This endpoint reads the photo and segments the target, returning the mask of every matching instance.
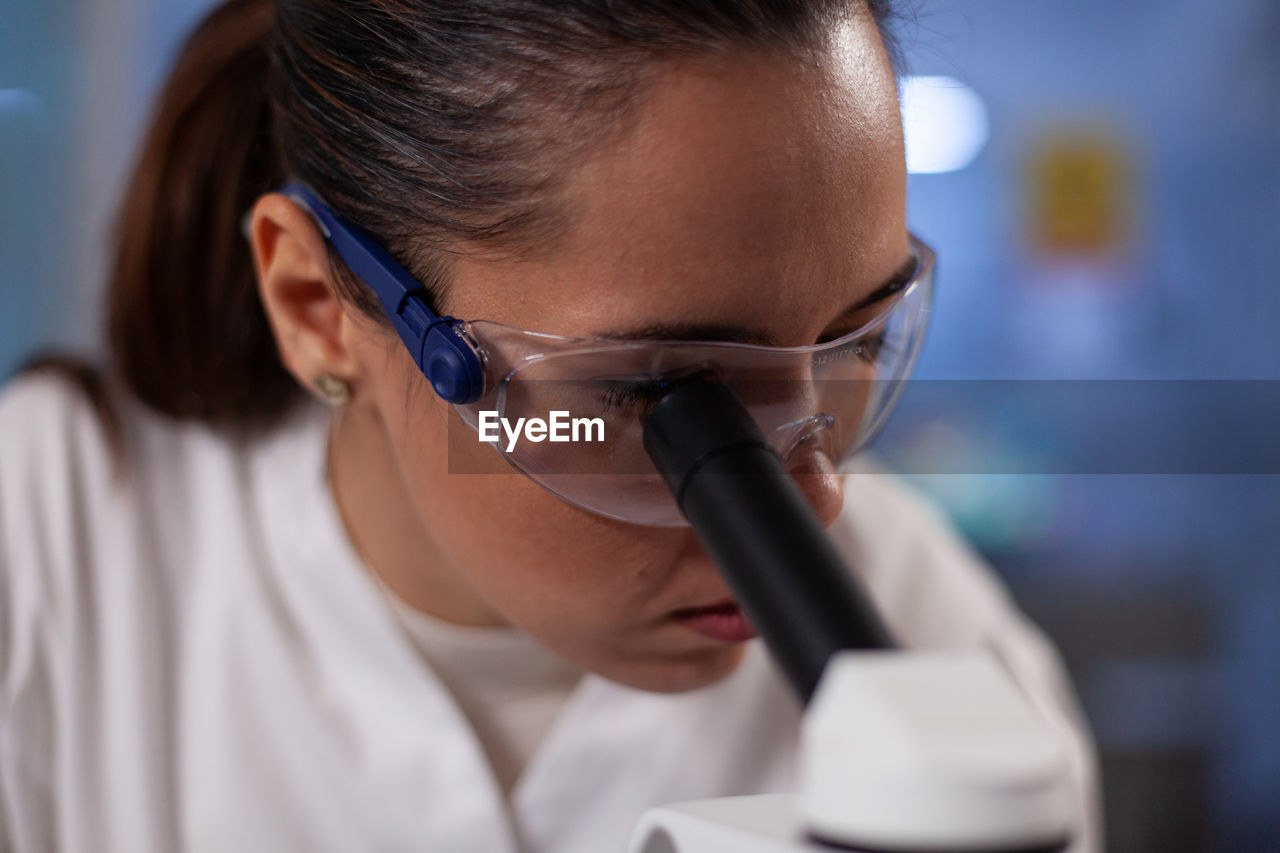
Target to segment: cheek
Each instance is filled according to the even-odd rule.
[[[689,528],[657,528],[623,524],[573,507],[512,469],[431,392],[405,394],[403,389],[379,395],[378,405],[404,489],[402,498],[411,504],[432,555],[423,559],[422,572],[447,572],[470,587],[489,607],[562,657],[604,677],[642,690],[683,691],[712,683],[732,671],[741,657],[743,644],[727,644],[698,635],[669,617],[673,610],[720,600],[727,592]],[[466,441],[449,440],[454,430]]]
[[[614,522],[572,506],[510,468],[491,447],[479,441],[474,431],[440,400],[417,398],[409,402],[422,414],[406,417],[394,432],[410,494],[427,533],[444,556],[483,598],[505,617],[551,645],[588,641],[608,644],[610,634],[620,637],[663,615],[664,591],[673,583],[691,536],[687,530],[662,530]]]

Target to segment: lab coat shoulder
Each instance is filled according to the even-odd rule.
[[[86,396],[63,378],[24,374],[0,390],[0,837],[23,849],[53,848],[53,819],[58,798],[53,779],[56,754],[54,700],[62,688],[62,679],[53,661],[79,638],[66,630],[84,622],[76,605],[77,595],[83,596],[84,579],[76,570],[82,556],[92,551],[95,526],[103,520],[87,509],[89,492],[112,490],[110,440]]]
[[[110,440],[86,395],[58,376],[21,375],[0,390],[0,615],[4,630],[0,632],[0,689],[7,701],[15,695],[16,680],[30,673],[35,622],[53,617],[60,608],[47,606],[66,599],[75,581],[65,569],[75,564],[74,555],[89,548],[92,531],[83,524],[93,515],[86,510],[86,492],[110,490]]]
[[[204,428],[167,421],[119,393],[111,397],[112,429],[87,394],[56,373],[21,375],[0,390],[0,558],[7,643],[15,643],[33,627],[30,620],[56,620],[54,636],[73,637],[92,610],[126,600],[117,593],[143,582],[151,589],[164,584],[149,575],[167,563],[150,559],[163,547],[187,539],[199,525],[200,513],[174,511],[199,495],[193,463],[201,458],[190,445],[203,443],[212,449],[226,444]],[[18,649],[7,645],[0,656],[7,677],[16,673]],[[160,495],[155,486],[161,480],[168,486]]]
[[[122,394],[113,392],[114,433],[84,392],[57,374],[27,374],[0,389],[0,667],[0,822],[15,849],[91,849],[105,837],[126,838],[134,850],[162,849],[173,829],[139,806],[149,797],[165,803],[171,780],[147,743],[172,727],[174,662],[181,645],[174,632],[175,615],[194,574],[187,556],[208,537],[210,507],[199,482],[236,479],[233,445],[205,428],[164,419]],[[112,781],[94,777],[108,771]]]
[[[848,471],[843,512],[830,530],[839,548],[845,553],[898,640],[908,649],[988,648],[1022,686],[1030,698],[1062,732],[1068,747],[1078,799],[1080,835],[1072,852],[1101,850],[1100,786],[1095,747],[1060,656],[1041,631],[1022,614],[986,563],[962,540],[935,505],[873,459],[863,458]]]

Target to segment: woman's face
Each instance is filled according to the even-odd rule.
[[[622,135],[573,168],[563,192],[571,220],[567,234],[537,260],[459,259],[444,309],[459,318],[493,320],[515,327],[569,336],[599,336],[673,323],[749,329],[781,345],[811,344],[832,330],[850,328],[841,311],[893,275],[907,257],[904,154],[895,81],[874,24],[866,15],[847,25],[832,48],[816,61],[751,54],[684,60],[667,68],[637,107]],[[393,586],[431,589],[434,577],[450,592],[413,602],[455,622],[512,622],[567,659],[616,681],[643,689],[673,691],[701,686],[725,676],[739,661],[743,645],[698,634],[672,615],[677,610],[718,604],[731,596],[691,529],[642,527],[603,518],[564,502],[521,475],[450,473],[448,421],[457,416],[427,389],[403,347],[388,359],[384,343],[371,335],[360,355],[366,365],[357,382],[363,412],[348,417],[352,444],[382,442],[395,479],[370,487],[379,467],[335,464],[335,491],[356,541],[374,565],[397,536],[421,576],[390,578]],[[828,470],[796,477],[820,515],[829,522],[840,509],[842,485]],[[404,501],[412,521],[375,530],[372,508],[380,501]],[[494,453],[476,439],[474,453]],[[343,453],[339,430],[333,453]],[[468,466],[455,457],[454,472]]]

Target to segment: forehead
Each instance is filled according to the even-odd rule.
[[[729,324],[761,321],[761,312],[784,305],[798,320],[850,302],[861,287],[869,291],[897,268],[905,256],[905,172],[896,88],[873,22],[852,20],[822,53],[808,56],[747,53],[682,60],[661,67],[620,130],[585,161],[571,165],[561,193],[570,226],[553,250],[531,262],[465,261],[458,263],[449,308],[459,316],[490,319],[544,332],[592,335],[611,328],[682,318]]]

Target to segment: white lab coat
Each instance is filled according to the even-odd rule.
[[[172,424],[130,404],[123,419],[132,459],[127,479],[114,479],[104,435],[84,400],[57,379],[25,378],[0,393],[0,849],[157,853],[180,851],[428,851],[504,853],[599,853],[622,850],[638,815],[655,804],[714,796],[793,790],[798,707],[758,642],[731,676],[708,688],[677,695],[646,694],[588,674],[579,684],[506,801],[487,767],[482,748],[448,692],[411,645],[347,540],[323,476],[325,413],[311,405],[259,444],[239,445],[197,426]],[[913,647],[992,645],[1026,687],[1072,734],[1085,851],[1097,849],[1096,781],[1092,753],[1056,657],[972,556],[922,503],[887,476],[858,475],[848,485],[845,511],[833,529],[899,637]]]

